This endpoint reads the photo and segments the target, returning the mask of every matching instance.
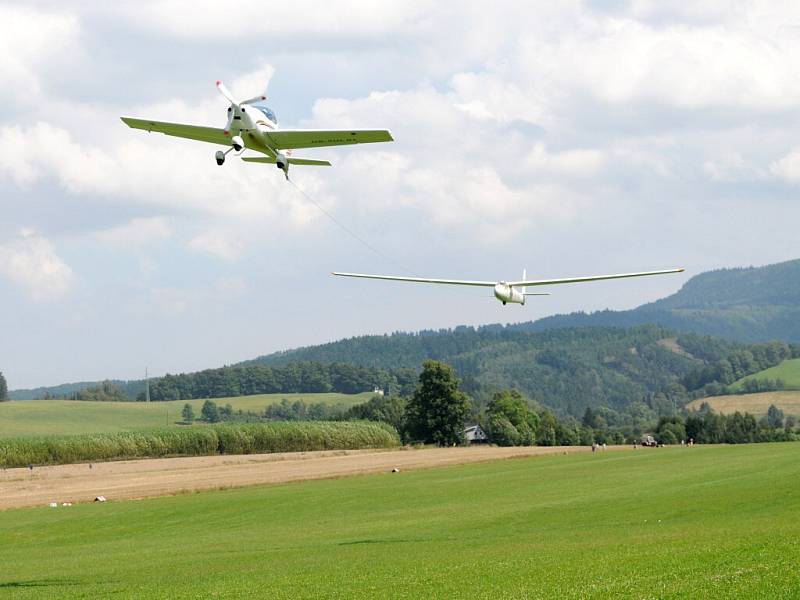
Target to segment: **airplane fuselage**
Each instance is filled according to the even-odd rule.
[[[501,282],[494,285],[494,294],[495,298],[502,302],[504,305],[508,303],[516,303],[524,305],[525,303],[525,296],[522,290],[513,286]]]
[[[251,105],[232,106],[228,108],[228,119],[225,130],[231,137],[239,136],[245,142],[245,146],[265,153],[269,156],[280,159],[282,154],[271,147],[268,133],[278,130],[278,124],[267,116],[265,112],[272,112],[256,103]],[[287,155],[292,154],[288,150]]]

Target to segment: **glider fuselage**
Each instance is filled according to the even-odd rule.
[[[504,304],[509,303],[516,303],[524,305],[525,303],[525,297],[524,293],[521,289],[499,281],[494,287],[494,297]]]

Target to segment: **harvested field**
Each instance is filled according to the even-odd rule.
[[[723,414],[731,414],[737,411],[744,413],[748,412],[757,416],[765,415],[770,405],[774,405],[784,411],[786,415],[800,416],[800,391],[775,391],[749,394],[719,396],[697,399],[686,405],[689,410],[699,410],[702,403],[707,402],[714,411]]]
[[[0,509],[30,506],[43,506],[51,502],[88,502],[103,494],[110,500],[133,499],[178,494],[192,491],[329,478],[388,471],[395,467],[403,470],[479,462],[506,458],[581,452],[588,453],[591,449],[584,447],[483,447],[335,451],[173,458],[98,463],[36,467],[32,472],[25,468],[0,470]],[[626,447],[609,447],[610,451]]]

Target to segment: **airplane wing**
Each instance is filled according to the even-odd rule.
[[[684,272],[684,268],[667,270],[621,274],[558,279],[504,282],[508,285],[516,287],[551,285],[626,278]],[[440,284],[474,286],[492,287],[500,282],[492,281],[482,281],[422,278],[391,276],[333,272],[332,275],[339,276],[382,280]]]
[[[459,280],[443,279],[421,278],[392,276],[360,274],[350,273],[333,272],[331,275],[338,276],[384,280],[440,284],[474,286],[493,287],[498,283],[494,281],[481,281]]]
[[[278,130],[266,134],[272,148],[277,150],[288,149],[297,149],[360,144],[366,143],[387,142],[394,141],[388,130],[330,130],[326,131],[306,130]]]
[[[227,146],[231,146],[231,137],[224,135],[224,129],[146,120],[127,117],[121,117],[121,120],[130,127],[135,129],[139,129],[151,132],[157,132],[172,136],[223,145]]]
[[[593,276],[544,280],[516,281],[506,283],[512,286],[518,287],[537,286],[587,282],[593,281],[628,278],[667,274],[684,272],[683,268],[655,271],[620,274]]]

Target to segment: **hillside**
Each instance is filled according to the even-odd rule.
[[[782,389],[793,390],[800,390],[800,359],[790,359],[782,362],[775,366],[742,378],[735,382],[731,387],[735,390],[741,389],[747,381],[780,380],[784,385]]]
[[[761,267],[722,269],[700,274],[692,278],[676,293],[666,298],[626,311],[601,311],[589,314],[577,313],[547,317],[534,322],[517,324],[513,327],[531,331],[540,331],[553,328],[583,326],[633,326],[644,323],[655,323],[679,331],[689,331],[746,342],[766,341],[775,339],[790,342],[800,342],[800,259]]]
[[[474,397],[485,400],[494,389],[514,387],[563,414],[582,415],[587,406],[605,406],[619,411],[632,402],[669,387],[706,362],[680,349],[677,353],[666,340],[676,344],[673,333],[656,326],[646,325],[632,328],[570,328],[533,333],[504,327],[460,328],[443,332],[360,337],[260,358],[250,363],[277,366],[303,361],[327,362],[336,361],[381,369],[416,368],[426,359],[441,360],[453,365],[464,382],[464,389]],[[724,355],[731,344],[722,341],[712,352],[714,360]]]

